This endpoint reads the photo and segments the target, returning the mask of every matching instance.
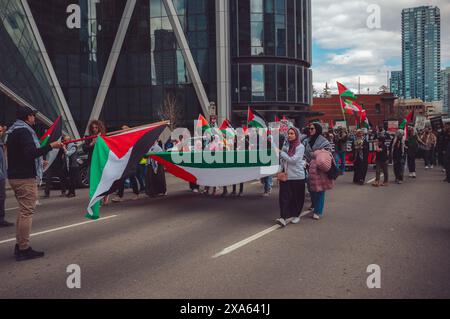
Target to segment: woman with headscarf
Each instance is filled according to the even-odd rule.
[[[305,196],[305,166],[304,158],[305,148],[300,139],[300,131],[295,128],[290,128],[288,132],[288,142],[287,144],[280,153],[281,166],[284,172],[287,173],[287,181],[280,181],[279,195],[280,217],[277,221],[282,227],[286,226],[290,222],[296,224],[300,222],[300,215],[303,208]]]
[[[331,152],[332,148],[330,143],[322,134],[323,130],[321,125],[318,123],[310,123],[305,129],[306,136],[302,135],[302,137],[304,136],[302,143],[305,145],[305,158],[308,165],[312,159],[312,154],[313,156],[314,151],[321,150],[326,150]],[[311,212],[314,210],[314,203],[312,200],[312,204],[308,211]],[[308,191],[311,195],[310,185],[308,182]]]
[[[153,159],[149,159],[147,163],[147,167],[146,178],[145,184],[146,194],[151,197],[158,196],[162,196],[166,195],[167,191],[166,181],[164,167]],[[155,152],[153,153],[163,152],[162,148],[161,148],[156,141],[155,144],[150,148],[149,152]]]
[[[353,154],[354,170],[354,174],[353,183],[361,185],[364,185],[367,173],[368,167],[369,144],[364,135],[363,131],[359,129],[356,133],[356,137],[353,143]]]
[[[312,159],[312,155],[314,151],[318,150],[322,150],[324,149],[330,151],[333,149],[330,143],[322,134],[323,130],[322,131],[322,126],[318,123],[313,123],[308,126],[309,133],[309,137],[304,140],[305,148],[305,157],[308,162]]]
[[[410,132],[407,139],[406,144],[407,161],[409,173],[409,177],[411,178],[415,178],[417,177],[416,172],[416,158],[419,150],[419,146],[418,137],[414,128],[410,128]]]

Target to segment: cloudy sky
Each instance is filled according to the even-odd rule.
[[[427,5],[439,6],[441,13],[441,34],[442,68],[450,67],[450,0],[342,0],[338,1],[330,0],[312,0],[313,30],[313,61],[314,87],[317,91],[321,92],[327,81],[332,89],[336,91],[336,81],[340,81],[356,92],[358,88],[358,77],[361,76],[361,91],[365,93],[369,87],[371,93],[377,92],[379,87],[387,82],[387,71],[401,70],[401,10],[405,8]],[[367,21],[373,11],[367,12],[375,4],[380,10],[380,28],[369,29]]]

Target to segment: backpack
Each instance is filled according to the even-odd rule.
[[[331,180],[337,180],[340,174],[340,172],[338,168],[334,159],[332,159],[331,166],[330,170],[327,173],[327,177]]]

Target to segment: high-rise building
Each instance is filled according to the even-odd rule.
[[[227,117],[238,125],[245,119],[247,106],[251,105],[272,121],[275,114],[282,114],[300,121],[308,114],[312,96],[311,47],[311,0],[42,0],[0,1],[0,121],[10,121],[16,104],[27,104],[41,111],[40,116],[50,122],[61,114],[67,131],[75,136],[83,134],[90,119],[99,118],[112,130],[125,124],[132,126],[159,120],[165,99],[169,94],[174,96],[187,127],[200,112],[208,113],[210,102],[215,102],[220,120]]]
[[[390,92],[394,94],[394,96],[399,97],[403,97],[403,72],[401,71],[393,71],[391,72],[390,85]]]
[[[441,31],[440,11],[438,7],[428,6],[404,9],[402,12],[402,53],[403,75],[403,91],[404,97],[408,99],[419,98],[426,102],[440,100],[441,45],[440,41]]]
[[[450,67],[449,67],[444,70],[443,69],[441,74],[442,84],[441,88],[442,87],[441,91],[443,102],[443,113],[448,115],[450,118],[450,112],[449,114],[450,106]]]

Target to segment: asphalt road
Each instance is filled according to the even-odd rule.
[[[32,247],[46,251],[45,258],[17,263],[13,257],[15,229],[0,229],[0,298],[276,298],[450,298],[450,184],[442,182],[443,174],[437,168],[429,172],[419,168],[417,180],[407,180],[405,184],[376,189],[369,185],[359,186],[351,184],[351,172],[340,178],[335,189],[327,193],[325,218],[317,222],[305,215],[300,224],[278,229],[274,221],[278,216],[278,187],[268,199],[261,196],[262,186],[258,183],[247,183],[243,198],[206,197],[188,192],[186,183],[168,177],[169,196],[153,199],[148,198],[111,205],[102,209],[101,214],[107,219],[91,222],[84,218],[88,190],[79,191],[76,199],[59,198],[56,191],[51,199],[42,199],[33,222],[33,233],[42,233],[32,237]],[[66,284],[68,275],[66,267],[75,263],[81,267],[81,289],[69,289]],[[366,282],[368,276],[367,267],[373,263],[381,267],[381,289],[368,289]],[[9,191],[7,219],[14,220],[17,213],[15,200]],[[368,179],[374,177],[373,171],[368,174]],[[253,240],[245,240],[257,234]]]

